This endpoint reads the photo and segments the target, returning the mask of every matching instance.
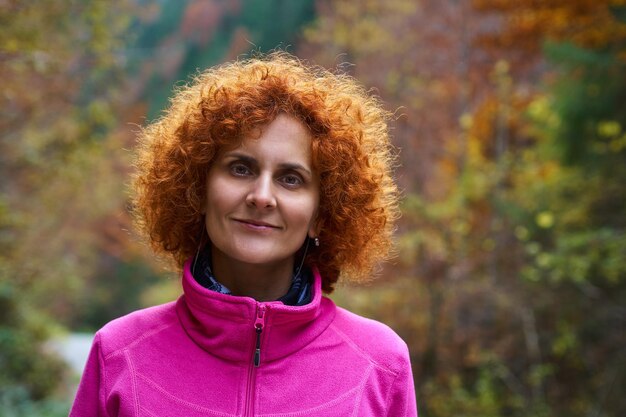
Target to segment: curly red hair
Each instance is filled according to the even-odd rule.
[[[198,75],[191,84],[178,89],[164,115],[141,131],[136,161],[137,171],[134,180],[134,209],[139,227],[147,234],[154,250],[158,253],[171,254],[179,267],[197,251],[205,228],[202,210],[206,189],[206,174],[217,152],[223,147],[236,147],[247,133],[274,120],[279,113],[291,115],[308,127],[312,137],[313,166],[320,178],[320,202],[319,213],[321,246],[309,251],[306,262],[318,268],[323,278],[323,290],[330,293],[340,276],[355,280],[363,279],[370,274],[375,264],[389,256],[394,222],[398,214],[398,191],[392,179],[393,156],[387,126],[390,116],[377,98],[369,94],[349,75],[332,73],[320,67],[307,65],[283,51],[270,54],[214,67]]]

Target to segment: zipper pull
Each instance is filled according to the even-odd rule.
[[[260,348],[260,336],[262,331],[262,327],[256,327],[256,347],[254,357],[254,364],[257,368],[260,364],[260,357],[261,353]]]
[[[261,353],[260,347],[261,341],[261,334],[263,330],[265,318],[265,305],[260,305],[257,310],[257,315],[254,326],[256,334],[256,341],[254,357],[254,367],[260,367]]]

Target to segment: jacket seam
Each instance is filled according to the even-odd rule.
[[[151,379],[141,373],[137,373],[136,375],[162,394],[168,397],[173,401],[188,407],[196,411],[199,411],[204,413],[208,413],[215,416],[226,417],[234,416],[233,414],[216,411],[182,399],[178,397],[166,390],[157,383]]]
[[[332,322],[329,327],[331,327],[346,343],[362,357],[371,363],[377,368],[387,373],[391,374],[395,378],[400,373],[383,365],[374,360],[370,355],[362,350],[355,342],[339,329]]]
[[[98,351],[99,360],[102,368],[102,382],[103,386],[102,388],[103,394],[102,403],[102,407],[106,415],[108,416],[108,411],[106,408],[106,399],[108,398],[107,387],[108,386],[107,381],[106,359],[104,355],[102,339],[98,332],[95,337],[94,343],[98,343],[99,346]]]
[[[128,344],[113,351],[109,353],[104,356],[105,360],[107,360],[114,356],[116,356],[133,347],[137,344],[146,339],[166,329],[175,325],[176,323],[174,320],[173,322],[164,324],[160,326],[145,334],[142,334],[140,337],[133,340]]]
[[[358,391],[362,392],[371,372],[371,367],[359,385],[349,390],[337,397],[325,403],[309,408],[305,410],[300,410],[292,412],[283,413],[279,413],[259,414],[258,417],[288,417],[307,416],[312,414],[310,413],[317,412],[323,410],[340,403],[346,398],[349,397]],[[357,403],[355,401],[355,408]]]
[[[353,417],[357,417],[358,416],[359,408],[365,387],[369,378],[373,368],[374,368],[374,364],[370,363],[370,365],[365,373],[364,379],[360,385],[360,388],[357,396],[355,401],[355,405],[353,413]]]
[[[392,390],[398,380],[400,374],[397,374],[387,390],[385,404],[385,415],[387,416],[389,415],[390,403],[389,405]]]
[[[156,415],[149,410],[144,407],[141,407],[142,412],[147,414],[148,416],[153,417],[161,417]]]
[[[135,416],[139,417],[140,406],[137,388],[136,379],[136,374],[135,369],[129,354],[128,350],[124,350],[124,357],[127,363],[128,368],[130,372],[131,381],[131,385],[133,393],[134,405]]]

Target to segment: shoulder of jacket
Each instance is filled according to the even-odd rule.
[[[337,312],[331,328],[363,355],[376,364],[393,372],[397,373],[410,362],[407,344],[404,341],[397,333],[388,326],[375,320],[366,318],[337,306]]]
[[[168,303],[135,311],[113,320],[102,327],[96,334],[103,356],[108,356],[126,348],[139,341],[150,337],[178,322],[175,306],[176,302]]]

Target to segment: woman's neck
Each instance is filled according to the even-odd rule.
[[[252,264],[240,262],[226,256],[216,248],[212,247],[212,269],[214,276],[218,281],[229,289],[233,295],[251,297],[258,301],[272,301],[277,299],[287,293],[291,285],[293,274],[293,258],[267,265]]]

